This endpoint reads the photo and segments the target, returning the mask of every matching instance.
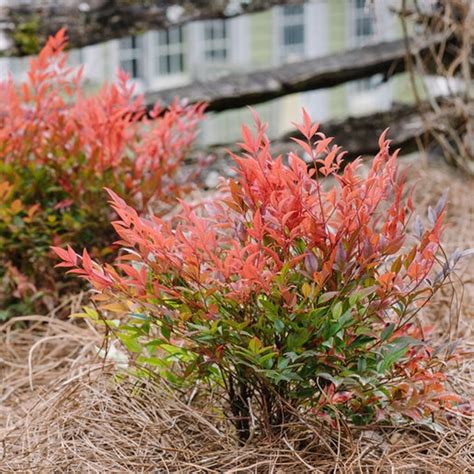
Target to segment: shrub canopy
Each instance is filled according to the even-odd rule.
[[[366,423],[377,419],[404,416],[419,420],[458,399],[445,389],[442,360],[434,356],[416,316],[442,282],[446,272],[429,279],[437,258],[445,204],[443,198],[430,213],[426,229],[418,218],[416,238],[406,232],[413,210],[411,192],[405,193],[404,180],[397,170],[397,153],[391,153],[385,134],[380,137],[380,149],[365,174],[360,160],[345,164],[342,150],[323,135],[305,112],[303,123],[297,127],[305,139],[295,139],[307,161],[296,153],[290,153],[287,160],[272,156],[265,126],[256,117],[256,133],[243,126],[242,154],[233,156],[238,177],[222,183],[220,195],[197,207],[181,203],[181,212],[172,218],[155,216],[143,217],[114,192],[109,190],[112,207],[119,217],[113,224],[124,254],[114,265],[96,263],[85,249],[81,256],[70,247],[54,249],[63,262],[58,265],[88,280],[95,287],[98,311],[87,309],[88,317],[105,322],[132,353],[136,364],[146,373],[154,372],[180,388],[198,382],[221,386],[228,395],[231,413],[243,440],[248,436],[252,409],[264,426],[275,426],[291,418],[292,410],[303,408],[330,419],[338,412],[354,423]]]
[[[85,96],[82,84],[82,68],[76,70],[67,66],[66,38],[63,30],[49,40],[39,56],[31,59],[26,81],[16,85],[11,77],[0,84],[0,267],[0,276],[3,280],[0,292],[0,305],[5,307],[4,316],[12,312],[30,311],[36,306],[32,300],[51,303],[58,290],[50,258],[50,246],[68,242],[81,247],[86,246],[95,254],[101,248],[101,257],[112,252],[110,245],[115,238],[110,223],[110,210],[102,198],[105,185],[128,198],[139,212],[151,207],[158,214],[166,212],[178,196],[189,190],[192,179],[179,168],[191,147],[204,111],[203,104],[187,106],[177,100],[165,110],[158,104],[147,114],[142,95],[136,96],[125,73],[119,71],[117,83],[106,85],[95,94]]]

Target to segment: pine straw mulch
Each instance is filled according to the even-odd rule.
[[[437,433],[426,427],[371,427],[361,430],[328,431],[307,418],[287,428],[285,435],[271,440],[254,440],[244,447],[238,447],[230,427],[223,423],[219,410],[213,408],[211,403],[198,402],[190,406],[160,386],[128,379],[119,383],[113,379],[112,368],[96,358],[93,347],[100,342],[97,334],[76,324],[32,316],[30,329],[13,329],[14,321],[2,328],[6,334],[1,352],[3,363],[9,361],[2,374],[6,382],[2,396],[4,404],[0,416],[0,472],[263,472],[297,473],[305,472],[469,472],[474,462],[470,433],[471,420],[457,417],[444,424],[444,433]],[[467,364],[452,374],[465,389],[472,373]]]
[[[451,414],[441,423],[442,429],[439,433],[426,426],[370,427],[349,430],[343,426],[338,430],[327,431],[307,416],[288,428],[283,435],[267,440],[253,439],[244,447],[238,447],[231,427],[224,423],[219,401],[194,399],[193,403],[187,403],[157,384],[127,378],[119,382],[114,378],[112,364],[96,357],[103,338],[94,328],[75,321],[62,321],[52,315],[17,318],[0,326],[0,472],[213,472],[257,472],[268,473],[332,472],[461,473],[474,472],[474,426],[472,418]],[[473,397],[474,366],[472,356],[474,350],[473,325],[474,265],[461,265],[460,280],[453,281],[453,291],[443,292],[424,315],[438,334],[463,337],[462,347],[467,356],[450,375],[450,381],[457,390]],[[417,188],[417,200],[422,206],[434,202],[445,186],[451,187],[448,226],[445,237],[450,251],[457,247],[474,247],[474,220],[473,183],[444,168],[424,167]]]

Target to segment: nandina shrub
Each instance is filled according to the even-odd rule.
[[[88,247],[97,256],[111,253],[110,245],[116,237],[110,224],[110,210],[103,199],[103,187],[108,187],[125,196],[140,213],[150,208],[161,215],[174,205],[175,200],[190,188],[191,176],[179,168],[191,147],[203,114],[203,105],[187,106],[177,101],[164,110],[158,104],[147,113],[143,96],[135,97],[124,73],[119,71],[117,83],[106,85],[95,94],[87,96],[83,93],[82,70],[75,70],[67,66],[65,31],[61,31],[50,39],[39,55],[31,60],[27,79],[17,86],[10,77],[0,85],[0,276],[3,280],[0,303],[10,313],[17,303],[16,311],[25,311],[29,295],[37,301],[49,301],[57,292],[52,271],[50,246],[66,242]],[[19,288],[15,283],[19,278],[29,283]]]
[[[380,148],[366,175],[362,175],[360,159],[346,165],[342,171],[343,154],[304,113],[304,123],[298,127],[306,140],[295,140],[310,160],[311,167],[296,153],[289,153],[287,164],[280,156],[273,159],[264,126],[257,120],[256,134],[243,127],[242,156],[233,155],[238,178],[222,183],[222,195],[194,209],[183,203],[181,214],[171,219],[142,217],[117,194],[109,190],[112,206],[120,218],[113,223],[125,255],[115,266],[93,262],[86,250],[80,256],[72,248],[55,250],[65,267],[89,281],[96,291],[97,311],[88,308],[87,315],[108,325],[112,333],[128,348],[141,371],[158,374],[180,388],[203,381],[213,388],[219,385],[228,396],[230,414],[243,441],[249,434],[251,419],[258,419],[262,428],[275,427],[291,419],[301,409],[326,418],[343,417],[354,423],[366,423],[385,418],[407,417],[419,420],[456,401],[457,397],[445,389],[444,357],[436,357],[416,316],[441,284],[451,266],[430,279],[440,246],[444,201],[429,211],[429,226],[417,220],[417,237],[406,232],[414,207],[396,167],[397,152],[391,154],[385,134],[379,139]]]

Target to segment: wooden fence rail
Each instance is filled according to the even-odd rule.
[[[346,151],[348,160],[365,155],[373,156],[379,151],[378,138],[385,129],[389,128],[388,137],[391,141],[391,146],[393,150],[400,148],[402,154],[407,154],[417,150],[419,144],[430,138],[426,133],[426,126],[425,121],[427,116],[431,122],[440,122],[448,120],[454,123],[459,119],[458,112],[454,107],[441,107],[439,115],[431,112],[427,115],[421,116],[419,105],[398,103],[394,105],[390,110],[321,123],[319,130],[327,136],[334,137],[334,141]],[[214,170],[219,175],[229,175],[231,168],[227,150],[238,152],[239,148],[234,144],[217,144],[198,151],[195,155],[190,158],[188,165],[193,166],[198,156],[209,152],[217,158],[210,168],[210,171]],[[272,152],[275,156],[299,149],[291,137],[302,138],[296,131],[292,132],[272,141]],[[428,103],[423,103],[421,107],[427,107]],[[432,141],[424,143],[428,146]],[[435,155],[437,150],[432,150]]]
[[[221,111],[260,103],[290,94],[335,86],[350,81],[381,73],[387,78],[405,70],[406,45],[403,40],[392,40],[338,53],[283,65],[259,71],[228,75],[215,80],[203,82],[197,81],[184,86],[146,94],[146,102],[151,105],[158,100],[166,104],[176,97],[185,97],[191,102],[208,102],[208,111]],[[421,55],[442,42],[441,36],[434,36],[422,42],[412,42],[411,55]]]

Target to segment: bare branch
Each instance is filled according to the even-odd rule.
[[[418,104],[421,105],[421,95],[427,99],[429,107],[419,107],[425,130],[424,139],[434,138],[442,150],[447,161],[469,173],[474,176],[474,114],[473,77],[474,63],[472,54],[474,42],[474,5],[471,0],[439,0],[433,9],[427,10],[408,8],[407,0],[403,0],[399,13],[406,39],[410,28],[416,23],[419,38],[428,38],[435,34],[444,34],[450,40],[441,44],[439,48],[431,49],[424,55],[413,53],[410,44],[407,40],[407,50],[410,58],[407,62],[411,85]],[[453,109],[459,120],[453,121],[448,119],[444,113],[445,109]],[[446,100],[440,103],[435,96],[440,93],[447,94]],[[422,140],[419,145],[426,147]]]

